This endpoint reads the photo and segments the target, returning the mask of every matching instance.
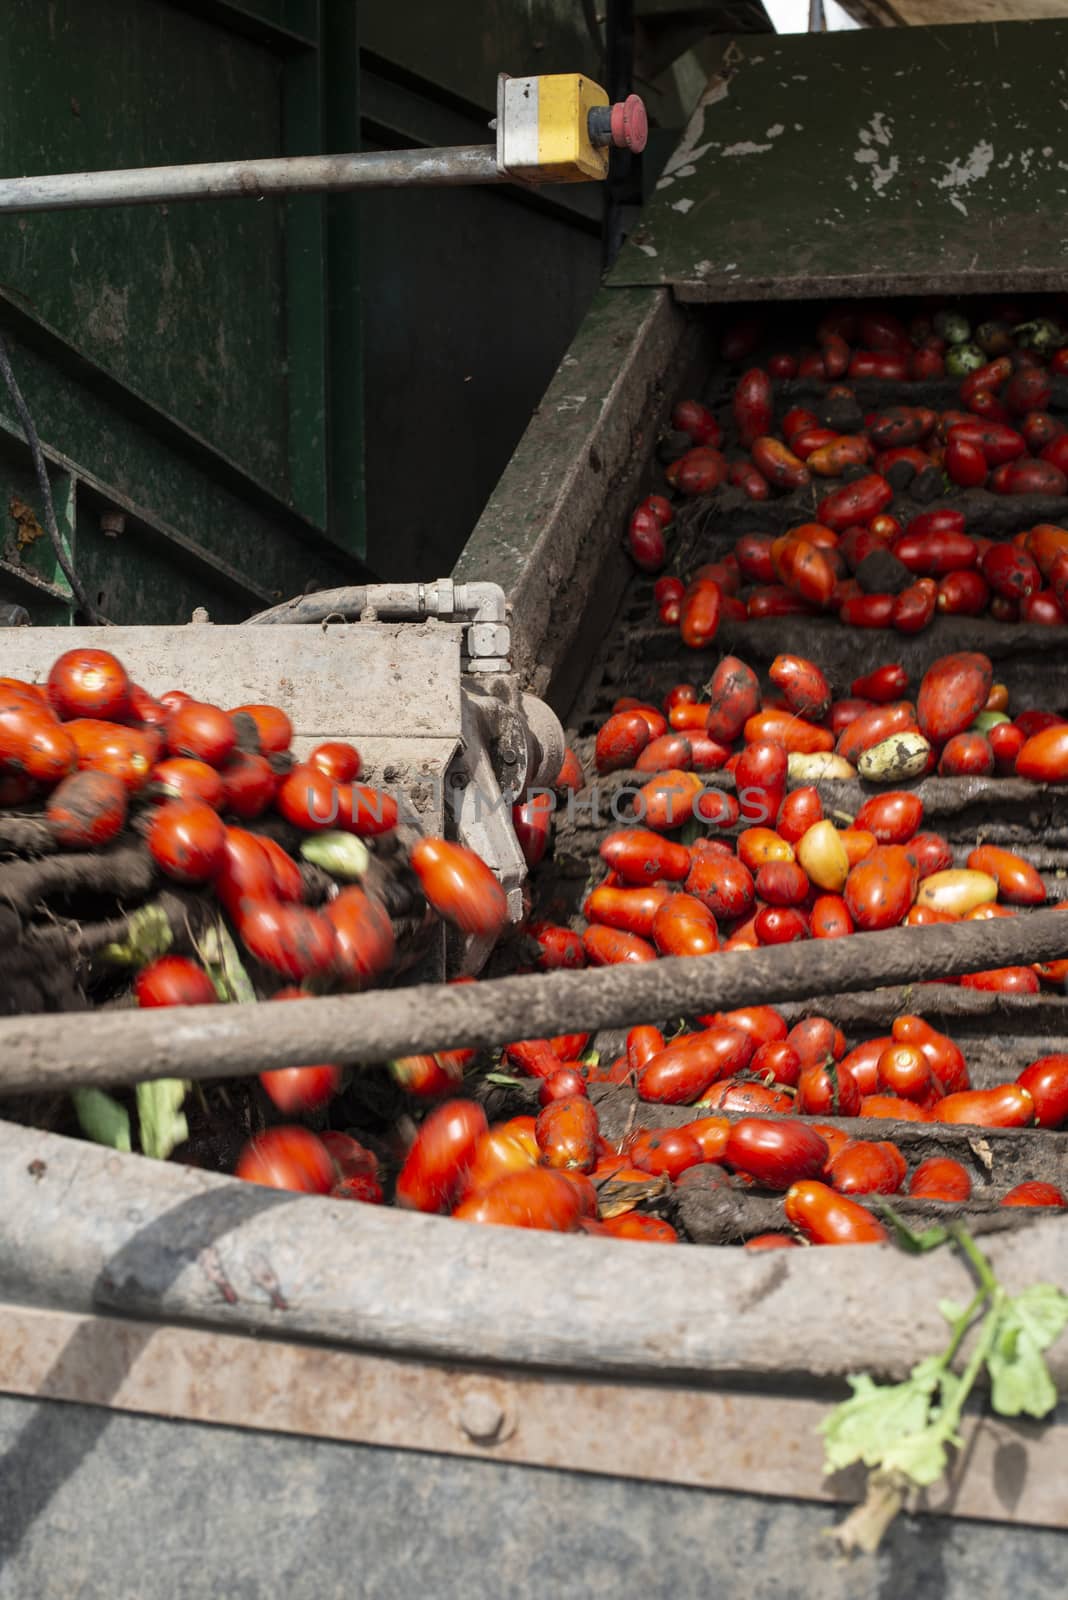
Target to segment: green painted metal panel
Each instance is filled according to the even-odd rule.
[[[364,574],[362,452],[357,409],[362,379],[351,212],[341,261],[351,276],[350,293],[327,296],[334,222],[322,197],[109,209],[6,219],[0,225],[0,321],[62,493],[79,572],[103,609],[118,620],[175,622],[204,603],[219,620],[234,619],[283,594]],[[352,108],[339,127],[347,149],[357,147],[353,64],[326,48],[325,12],[336,44],[339,22],[354,24],[356,0],[110,0],[102,7],[71,0],[4,0],[0,47],[0,171],[11,174],[323,151],[337,127],[332,105]],[[46,540],[20,544],[15,504],[42,516],[28,455],[6,393],[0,392],[0,596],[28,604],[36,621],[59,620],[66,588]],[[117,539],[100,533],[101,513],[120,510],[126,529]],[[340,430],[332,426],[331,403],[344,413]]]
[[[720,64],[650,203],[609,276],[614,285],[671,284],[680,298],[707,300],[943,290],[948,292],[1063,287],[1068,236],[1068,159],[1057,135],[1068,99],[1068,22],[1028,23],[848,32],[822,36],[746,37],[725,41]]]

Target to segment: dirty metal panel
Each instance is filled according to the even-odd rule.
[[[494,1461],[827,1502],[862,1499],[864,1473],[857,1469],[824,1478],[818,1428],[838,1393],[731,1392],[704,1387],[619,1381],[396,1359],[349,1350],[6,1304],[0,1306],[0,1388],[3,1392],[252,1430],[484,1458]],[[1055,1528],[1068,1526],[1068,1425],[1014,1423],[970,1414],[964,1419],[959,1471],[922,1498],[917,1510]],[[1011,1452],[1027,1493],[1007,1496],[999,1461]],[[643,1441],[640,1451],[605,1452],[606,1433]]]
[[[992,291],[1063,287],[1067,233],[1068,159],[1054,133],[1063,124],[1068,23],[1028,22],[987,26],[856,31],[821,36],[743,37],[730,40],[658,188],[607,281],[615,285],[671,284],[680,299],[708,301],[838,294]]]
[[[431,622],[424,624],[355,624],[312,626],[70,628],[62,634],[63,647],[106,646],[121,658],[136,681],[157,694],[178,683],[192,695],[229,706],[267,701],[282,706],[294,724],[297,755],[327,737],[355,742],[371,775],[391,774],[401,784],[441,773],[460,739],[460,626]],[[0,631],[0,673],[42,681],[57,653],[56,636],[47,629],[14,629]]]

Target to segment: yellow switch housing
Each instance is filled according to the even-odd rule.
[[[608,175],[609,149],[595,147],[590,139],[588,121],[590,109],[608,106],[608,96],[600,86],[581,74],[561,74],[522,78],[501,77],[498,102],[498,165],[511,175],[539,182],[575,182],[603,180]]]

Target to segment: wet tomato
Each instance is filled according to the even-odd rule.
[[[125,824],[127,813],[127,792],[120,779],[105,773],[82,771],[63,779],[49,797],[44,811],[55,841],[64,849],[90,850],[99,848],[115,837]]]

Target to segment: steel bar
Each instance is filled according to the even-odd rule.
[[[376,187],[485,185],[511,181],[497,167],[495,146],[488,145],[274,158],[10,178],[0,179],[0,214],[205,199],[237,198],[258,199],[269,195],[351,190]]]
[[[574,972],[504,978],[475,985],[433,985],[271,1006],[175,1008],[159,1011],[20,1016],[0,1021],[0,1093],[60,1087],[76,1084],[120,1084],[165,1077],[189,1079],[226,1078],[312,1061],[367,1063],[459,1046],[490,1047],[516,1038],[634,1024],[758,1003],[794,1000],[834,992],[848,992],[1058,958],[1068,949],[1068,910],[1049,910],[1013,918],[853,935],[845,948],[836,940]]]

